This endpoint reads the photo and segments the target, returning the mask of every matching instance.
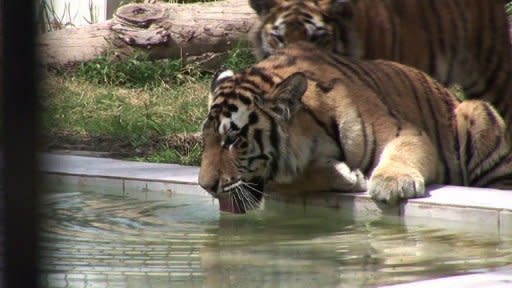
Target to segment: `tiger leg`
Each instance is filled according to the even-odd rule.
[[[506,189],[512,189],[512,153],[510,139],[506,137],[507,129],[504,121],[492,105],[487,102],[475,100],[461,102],[456,109],[457,129],[460,147],[460,158],[464,179],[463,183],[467,185],[481,187],[490,187]]]
[[[426,133],[419,132],[411,129],[404,131],[385,146],[377,165],[370,177],[368,186],[369,186],[368,192],[374,200],[384,202],[390,204],[396,204],[402,199],[421,197],[425,195],[425,184],[435,180],[439,174],[439,169],[437,153]]]

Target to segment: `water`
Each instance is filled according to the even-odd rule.
[[[219,213],[217,204],[207,197],[176,195],[168,201],[142,201],[90,192],[51,193],[44,198],[42,213],[45,218],[41,242],[41,283],[47,287],[323,287],[371,287],[464,273],[486,271],[512,263],[512,237],[453,231],[441,228],[421,226],[405,226],[398,220],[355,221],[332,210],[312,207],[299,207],[267,201],[267,209],[240,216]]]

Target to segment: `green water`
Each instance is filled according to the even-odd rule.
[[[358,221],[329,209],[291,206],[267,201],[267,209],[240,216],[219,213],[217,204],[207,197],[176,195],[167,201],[142,201],[90,192],[51,193],[44,198],[42,211],[45,218],[41,243],[41,284],[47,287],[372,287],[464,273],[486,271],[512,263],[512,237],[453,231],[433,226],[405,226],[396,219]]]

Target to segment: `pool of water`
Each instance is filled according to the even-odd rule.
[[[399,219],[357,220],[330,209],[296,206],[268,201],[265,209],[244,215],[234,215],[219,213],[217,204],[207,197],[174,194],[168,201],[143,201],[91,192],[47,193],[42,203],[44,222],[40,243],[41,253],[41,284],[47,287],[356,287],[373,287],[449,275],[491,270],[512,263],[512,238],[475,232],[461,232],[437,227],[404,225]]]

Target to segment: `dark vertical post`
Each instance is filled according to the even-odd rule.
[[[34,1],[14,0],[2,0],[1,16],[3,35],[3,55],[2,59],[3,77],[3,95],[4,121],[3,125],[4,153],[4,185],[5,201],[4,205],[5,233],[4,257],[5,261],[4,278],[4,287],[37,287],[37,246],[38,222],[36,216],[38,205],[36,167],[36,133],[37,129],[36,108],[37,104],[36,89],[34,40],[35,34],[34,16],[35,5]]]

